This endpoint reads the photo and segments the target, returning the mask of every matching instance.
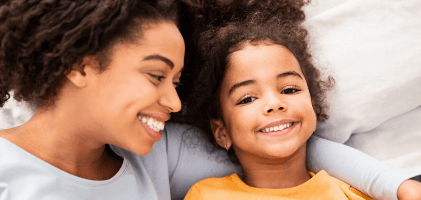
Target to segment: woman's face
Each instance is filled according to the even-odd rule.
[[[254,46],[247,44],[243,49],[233,53],[230,58],[230,62],[222,82],[220,94],[221,107],[225,130],[239,160],[246,157],[255,160],[281,158],[289,157],[300,148],[305,148],[306,142],[316,128],[316,118],[307,84],[298,62],[291,52],[283,46],[274,44],[261,44]]]
[[[177,27],[172,23],[151,24],[144,30],[142,38],[133,43],[127,44],[118,44],[113,47],[109,63],[103,72],[94,74],[88,85],[86,111],[92,121],[87,122],[92,131],[96,132],[102,142],[115,145],[143,156],[151,151],[152,145],[162,137],[160,131],[164,128],[165,121],[169,120],[171,112],[178,112],[181,108],[181,103],[175,88],[179,81],[184,63],[184,54],[185,50],[184,41]]]

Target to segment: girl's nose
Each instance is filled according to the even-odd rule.
[[[271,113],[275,113],[279,111],[285,112],[287,109],[287,107],[285,103],[280,99],[274,96],[272,96],[268,101],[267,105],[264,107],[263,112],[264,115],[267,115]]]

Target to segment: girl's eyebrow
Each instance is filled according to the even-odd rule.
[[[255,83],[255,80],[245,80],[247,81],[243,81],[235,84],[230,88],[228,96],[232,93],[235,92],[233,91],[240,87],[243,86]]]
[[[255,83],[257,81],[253,80],[247,80],[235,84],[230,88],[228,96],[234,92],[234,91],[240,87]],[[277,75],[277,78],[283,78],[289,76],[295,76],[300,78],[301,80],[302,78],[302,76],[298,73],[295,71],[288,71]]]
[[[296,76],[300,78],[301,80],[302,78],[302,76],[298,73],[295,71],[288,71],[280,74],[278,74],[277,78],[281,78],[289,76]]]

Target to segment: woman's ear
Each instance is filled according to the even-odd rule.
[[[86,86],[88,82],[88,79],[93,71],[96,71],[93,69],[98,69],[98,63],[95,56],[89,55],[87,56],[86,56],[82,59],[78,61],[77,61],[70,66],[68,70],[69,71],[66,75],[67,79],[71,82],[77,87],[81,88]]]
[[[227,150],[231,147],[232,143],[232,141],[229,134],[228,134],[224,124],[222,120],[220,119],[211,119],[210,122],[211,127],[214,137],[216,141],[219,145]]]

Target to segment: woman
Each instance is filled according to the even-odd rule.
[[[0,131],[0,199],[138,199],[170,199],[170,186],[173,198],[184,195],[190,186],[199,179],[217,174],[225,175],[237,169],[233,166],[220,164],[196,149],[184,147],[181,142],[183,134],[189,127],[166,123],[171,113],[178,112],[182,107],[175,89],[179,82],[184,62],[184,41],[189,48],[192,33],[182,27],[189,26],[188,13],[177,17],[176,10],[185,11],[182,5],[153,1],[114,0],[102,1],[39,0],[30,2],[22,1],[8,1],[0,4],[0,37],[1,41],[0,58],[0,105],[5,104],[12,90],[15,99],[39,106],[33,117],[21,126]],[[350,172],[358,179],[339,177],[352,184],[361,182],[358,178],[365,174]],[[381,175],[372,174],[367,180],[378,177],[388,179],[397,172]],[[329,146],[329,142],[315,139],[314,145]],[[380,185],[392,190],[397,187],[381,183]],[[399,176],[399,184],[411,176]],[[214,171],[208,170],[203,166],[215,167]],[[388,169],[385,165],[371,169]],[[374,193],[382,194],[382,190],[375,189]],[[397,197],[393,190],[389,197]],[[177,27],[186,32],[182,32],[185,40]],[[182,183],[190,184],[185,189]],[[355,151],[344,154],[355,155]]]

